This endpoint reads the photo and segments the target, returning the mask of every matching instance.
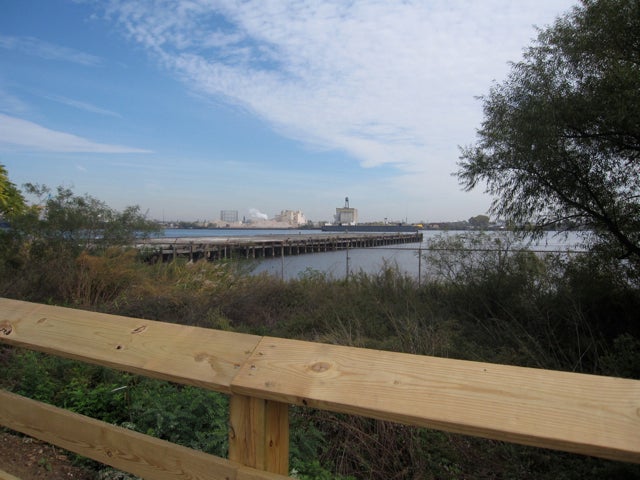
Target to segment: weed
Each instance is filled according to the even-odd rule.
[[[91,308],[117,314],[229,330],[421,354],[592,373],[640,378],[640,325],[636,320],[640,302],[640,289],[623,276],[615,262],[605,259],[541,255],[521,250],[509,237],[490,238],[484,236],[439,238],[425,254],[428,275],[419,285],[389,264],[375,274],[354,273],[347,282],[312,271],[287,282],[265,276],[250,276],[239,263],[181,262],[151,265],[140,263],[135,255],[119,250],[59,254],[43,243],[29,248],[34,262],[19,263],[5,250],[0,270],[16,276],[0,278],[0,294],[31,300]],[[293,408],[291,416],[291,466],[296,477],[306,479],[347,478],[421,478],[552,479],[640,478],[637,467],[628,465],[320,411]],[[0,383],[15,392],[214,454],[226,457],[228,401],[224,395],[139,377],[2,346],[0,360],[5,367]]]

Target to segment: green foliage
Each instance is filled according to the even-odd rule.
[[[120,388],[126,386],[130,380],[129,375],[82,363],[53,357],[35,352],[11,349],[7,354],[11,356],[6,367],[6,387],[21,395],[105,421],[118,424],[129,419],[129,407],[126,389]]]
[[[138,263],[135,257],[82,254],[73,258],[77,290],[65,290],[64,302],[86,302],[104,311],[131,316],[270,335],[439,356],[640,378],[640,345],[637,316],[640,305],[640,290],[620,273],[625,264],[607,257],[542,255],[527,251],[512,236],[493,233],[438,236],[423,253],[427,275],[420,285],[393,265],[386,265],[375,275],[356,273],[347,281],[337,281],[313,271],[287,282],[265,276],[250,276],[234,263],[180,262],[151,265]],[[565,479],[638,478],[638,468],[634,466],[360,418],[295,407],[291,409],[291,469],[298,479],[474,478]],[[144,378],[28,352],[6,348],[0,350],[0,362],[6,366],[0,384],[20,393],[184,445],[226,457],[227,447],[227,398],[219,394]]]
[[[6,219],[10,220],[17,215],[21,214],[26,209],[25,201],[22,195],[15,185],[9,181],[7,170],[1,163],[0,166],[0,220]]]
[[[16,229],[30,236],[33,243],[44,247],[67,248],[78,253],[83,250],[101,251],[107,247],[132,245],[136,238],[160,231],[158,225],[146,219],[139,211],[139,206],[128,207],[121,212],[115,211],[103,202],[89,195],[75,195],[70,189],[59,187],[54,193],[46,186],[28,184],[24,186],[28,195],[38,198],[33,214],[27,216],[16,223]]]
[[[388,263],[376,274],[354,273],[346,282],[312,270],[291,281],[247,274],[250,262],[177,262],[151,265],[142,263],[135,251],[122,248],[149,226],[135,208],[119,214],[90,196],[77,196],[63,188],[54,193],[45,188],[30,185],[29,193],[42,196],[39,205],[26,208],[12,218],[12,230],[4,233],[0,245],[0,295],[36,301],[82,306],[122,315],[261,334],[421,354],[638,378],[640,361],[640,292],[632,261],[620,261],[608,244],[588,255],[570,256],[532,253],[508,234],[447,235],[433,239],[423,259],[427,275],[420,284]],[[326,412],[296,408],[291,411],[291,464],[293,476],[303,479],[478,478],[562,479],[640,478],[640,472],[634,466]],[[228,399],[222,395],[2,346],[0,360],[4,368],[0,385],[17,393],[193,448],[226,457],[228,448]],[[469,220],[480,227],[489,217],[477,216]]]
[[[494,85],[484,99],[484,118],[475,146],[463,148],[458,176],[465,189],[470,190],[480,183],[486,183],[488,192],[494,196],[491,213],[520,225],[533,224],[532,234],[547,226],[561,227],[566,222],[593,231],[593,242],[619,257],[629,257],[637,271],[640,264],[640,164],[639,160],[640,129],[640,5],[636,0],[585,0],[550,27],[541,31],[535,44],[527,50],[523,61],[513,64],[510,76],[502,84]]]
[[[462,358],[544,368],[590,372],[597,372],[599,359],[608,342],[628,327],[627,321],[612,321],[607,331],[593,328],[597,321],[590,309],[596,304],[595,299],[578,300],[579,291],[589,286],[590,279],[582,278],[577,285],[568,265],[577,265],[580,256],[568,262],[563,256],[548,254],[535,254],[520,245],[508,234],[478,234],[462,236],[442,236],[433,240],[425,257],[431,282],[427,287],[438,300],[438,308],[457,319],[456,354]],[[638,293],[628,286],[624,291],[638,299]],[[612,292],[601,291],[606,296]]]
[[[61,381],[59,365],[55,359],[32,351],[22,351],[14,353],[13,349],[7,348],[5,353],[6,367],[6,375],[3,382],[3,387],[11,389],[16,393],[42,402],[53,403],[56,396],[61,387]]]
[[[317,459],[305,462],[294,459],[291,468],[291,477],[302,480],[355,480],[356,477],[350,476],[345,476],[334,473],[331,472],[321,465]]]
[[[88,195],[78,196],[68,189],[60,187],[53,193],[48,187],[28,184],[24,187],[28,195],[37,201],[28,208],[16,209],[11,219],[11,229],[0,233],[0,295],[15,297],[38,301],[66,302],[86,306],[113,300],[130,285],[135,274],[132,264],[137,251],[131,249],[136,239],[158,231],[158,226],[139,213],[138,207],[129,207],[121,212],[115,211],[102,202]]]
[[[303,480],[327,480],[331,479],[342,480],[348,480],[354,477],[340,475],[320,462],[319,458],[326,458],[330,443],[318,423],[319,412],[295,407],[291,407],[290,412],[290,469],[292,477]]]
[[[224,395],[199,389],[140,377],[74,361],[57,358],[30,351],[7,349],[5,355],[10,357],[5,366],[7,375],[0,385],[22,395],[107,422],[123,426],[185,446],[220,456],[226,456],[228,447],[228,399]]]
[[[489,216],[485,215],[476,215],[478,216],[470,217],[468,221],[470,226],[474,228],[483,230],[488,228],[490,220]]]
[[[223,457],[227,457],[228,445],[228,398],[220,393],[206,391],[202,389],[145,379],[131,385],[130,390],[131,404],[129,412],[130,420],[128,427],[149,435],[191,448]]]
[[[114,383],[115,379],[97,378],[89,372],[85,373],[83,368],[76,376],[72,377],[56,396],[62,400],[63,407],[77,413],[99,419],[114,424],[120,424],[128,420],[128,409],[126,392],[127,384],[125,383],[126,377],[119,378],[122,382]]]

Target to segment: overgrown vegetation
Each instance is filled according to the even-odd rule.
[[[540,231],[546,227],[560,229],[564,223],[590,230],[593,246],[602,252],[627,259],[640,272],[640,162],[640,3],[636,0],[583,0],[548,27],[539,31],[538,37],[525,52],[522,60],[512,63],[510,74],[504,81],[494,84],[483,99],[484,118],[474,144],[463,149],[458,174],[461,183],[467,191],[483,184],[494,199],[491,213],[514,224]]]
[[[531,234],[544,227],[569,225],[586,227],[592,234],[591,252],[584,255],[537,254],[513,248],[512,237],[495,235],[449,236],[435,240],[425,255],[429,273],[420,284],[388,265],[376,275],[358,274],[343,282],[312,271],[291,282],[251,274],[239,263],[194,263],[144,264],[131,246],[135,239],[156,229],[134,206],[118,213],[89,195],[77,196],[67,189],[27,185],[23,195],[0,164],[0,296],[198,326],[404,352],[640,379],[640,267],[638,181],[639,49],[638,2],[626,0],[585,0],[541,34],[503,84],[494,86],[484,100],[485,118],[477,144],[463,149],[458,177],[468,190],[486,181],[488,192],[496,196],[492,211]],[[485,440],[327,412],[292,408],[291,474],[304,479],[354,478],[383,479],[640,479],[638,466]],[[221,456],[227,453],[227,399],[222,395],[0,346],[1,386],[30,397]],[[36,199],[28,206],[25,197]]]
[[[421,284],[389,265],[375,275],[360,273],[343,282],[311,270],[292,282],[248,273],[248,265],[234,263],[182,262],[151,265],[141,262],[135,250],[105,245],[101,248],[69,246],[58,236],[38,236],[34,240],[15,231],[6,233],[19,249],[2,249],[0,296],[85,308],[131,316],[222,329],[405,352],[635,378],[640,378],[640,337],[637,319],[640,291],[619,272],[626,266],[607,257],[541,255],[515,249],[508,234],[447,235],[435,240],[424,254],[428,272]],[[292,473],[304,479],[354,478],[386,479],[393,478],[563,478],[567,479],[640,478],[640,471],[635,466],[325,412],[292,408]],[[5,373],[1,385],[24,395],[223,457],[227,450],[227,399],[222,395],[5,347],[0,351]]]

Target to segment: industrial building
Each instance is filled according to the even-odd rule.
[[[238,211],[236,210],[221,210],[220,215],[220,219],[222,222],[231,223],[237,223],[238,221]]]
[[[336,208],[336,213],[334,219],[334,223],[337,225],[356,225],[358,221],[358,213],[357,209],[349,207],[349,198],[345,196],[345,204],[343,208]]]
[[[281,223],[285,223],[291,226],[296,227],[306,225],[307,221],[302,211],[284,210],[278,215],[276,215],[275,220]]]

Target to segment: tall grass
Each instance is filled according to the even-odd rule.
[[[392,265],[385,265],[376,275],[357,273],[348,280],[334,280],[313,270],[287,282],[264,275],[250,275],[242,263],[175,262],[151,265],[140,262],[134,252],[112,248],[99,255],[86,252],[73,256],[52,255],[47,261],[2,265],[1,270],[12,275],[0,277],[0,295],[88,308],[119,314],[207,327],[379,349],[562,370],[640,378],[639,288],[624,280],[615,262],[585,257],[543,256],[515,249],[508,238],[496,240],[481,236],[465,239],[455,237],[438,239],[425,254],[429,275],[419,284]],[[293,439],[292,463],[301,478],[331,478],[337,475],[374,479],[407,478],[566,478],[640,478],[640,471],[632,466],[342,415],[292,408]],[[26,367],[8,381],[10,388],[33,390],[34,396],[41,396],[68,377],[61,368],[51,368],[40,385],[35,379],[44,375],[38,362],[28,359]],[[156,410],[160,423],[145,428],[151,432],[172,435],[165,427],[179,419],[165,403],[181,394],[148,384],[141,384],[148,400],[160,394]],[[111,383],[97,385],[94,373],[91,381],[79,379],[57,395],[67,395],[66,402],[85,404],[79,399],[86,394],[90,408],[102,408],[98,400],[87,393],[91,388],[101,392],[114,390]],[[224,449],[224,441],[200,431],[207,426],[194,423],[186,428],[206,444]],[[199,408],[199,399],[188,392],[194,402],[183,408]],[[4,352],[3,362],[14,355]]]

